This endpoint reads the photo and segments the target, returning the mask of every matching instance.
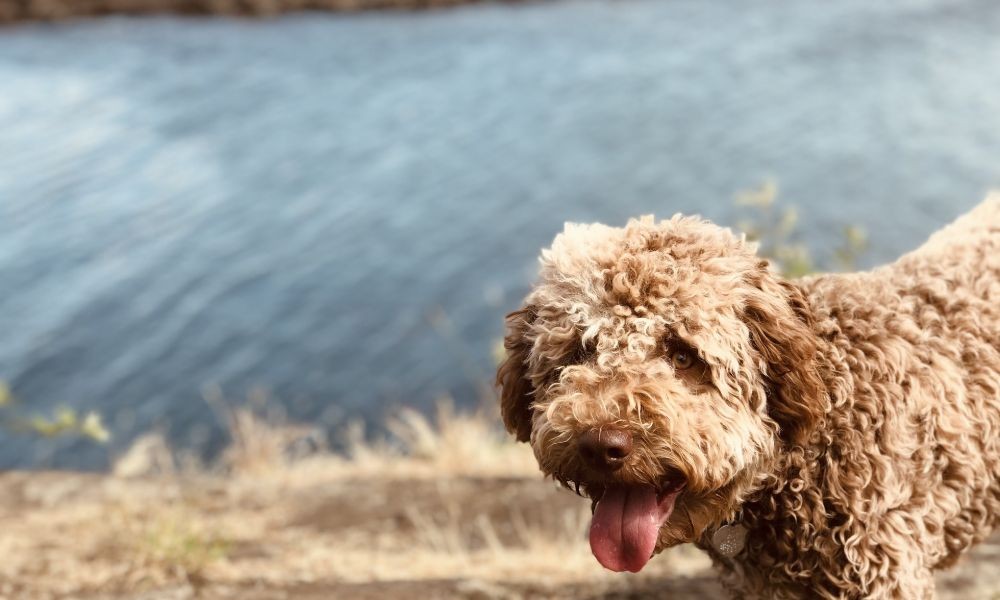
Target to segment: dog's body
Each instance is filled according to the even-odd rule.
[[[868,273],[823,275],[798,282],[816,319],[812,328],[819,342],[818,361],[830,404],[820,438],[803,451],[780,456],[781,484],[744,508],[751,549],[740,561],[742,573],[729,579],[733,588],[760,596],[770,595],[769,587],[822,592],[827,596],[924,598],[933,595],[931,570],[952,564],[964,550],[989,534],[1000,517],[1000,204],[993,201],[938,233],[922,247],[893,264]]]
[[[653,551],[688,541],[706,549],[725,574],[724,582],[737,598],[931,598],[934,587],[932,570],[952,564],[966,548],[988,536],[1000,518],[1000,198],[993,197],[890,266],[863,273],[821,275],[794,281],[783,281],[754,256],[754,247],[699,219],[633,220],[625,229],[571,225],[543,255],[541,279],[521,310],[508,317],[507,358],[499,373],[505,423],[522,440],[531,442],[543,472],[582,489],[596,504],[590,544],[601,563],[615,570],[639,570]],[[722,556],[712,536],[725,524],[746,530],[746,547],[731,557]]]

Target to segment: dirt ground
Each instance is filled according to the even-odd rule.
[[[9,472],[0,475],[0,598],[210,599],[333,598],[367,599],[402,598],[666,598],[703,600],[723,597],[706,559],[694,548],[675,549],[655,559],[641,575],[617,575],[602,570],[589,554],[585,534],[590,504],[531,475],[449,476],[437,479],[422,472],[375,477],[314,465],[283,472],[254,475],[117,477],[113,475]],[[995,537],[939,577],[939,598],[968,600],[1000,598],[1000,537]]]

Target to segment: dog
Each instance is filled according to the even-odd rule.
[[[993,530],[1000,515],[1000,195],[996,194],[894,263],[866,272],[815,275],[792,281],[779,276],[745,239],[698,217],[630,220],[624,228],[569,223],[541,255],[540,276],[521,308],[506,316],[505,357],[497,372],[501,415],[508,431],[531,446],[543,473],[592,501],[590,548],[601,565],[613,571],[639,572],[655,553],[682,543],[693,543],[709,553],[726,589],[736,598],[933,598],[933,571],[948,566]]]

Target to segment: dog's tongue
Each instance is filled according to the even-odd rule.
[[[650,559],[655,547],[660,527],[670,516],[677,493],[670,493],[658,503],[656,490],[651,486],[614,486],[606,489],[594,512],[589,536],[592,553],[605,568],[619,572],[624,571],[639,572]]]

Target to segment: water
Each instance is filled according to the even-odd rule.
[[[994,1],[764,3],[633,0],[472,6],[448,11],[354,15],[301,14],[270,21],[127,18],[0,29],[0,373],[24,405],[42,412],[63,404],[102,412],[116,437],[107,448],[70,440],[41,442],[0,432],[0,467],[100,468],[136,434],[161,427],[180,444],[208,450],[219,441],[218,425],[201,394],[211,384],[236,400],[261,387],[284,404],[291,418],[316,421],[334,429],[353,416],[376,420],[397,404],[428,407],[444,393],[465,404],[478,402],[478,383],[492,375],[491,345],[531,280],[537,252],[569,220],[623,222],[630,214],[695,212],[733,224],[732,194],[774,176],[786,202],[798,205],[809,245],[828,255],[843,224],[861,223],[873,237],[865,266],[890,260],[975,203],[1000,180],[1000,8]]]

